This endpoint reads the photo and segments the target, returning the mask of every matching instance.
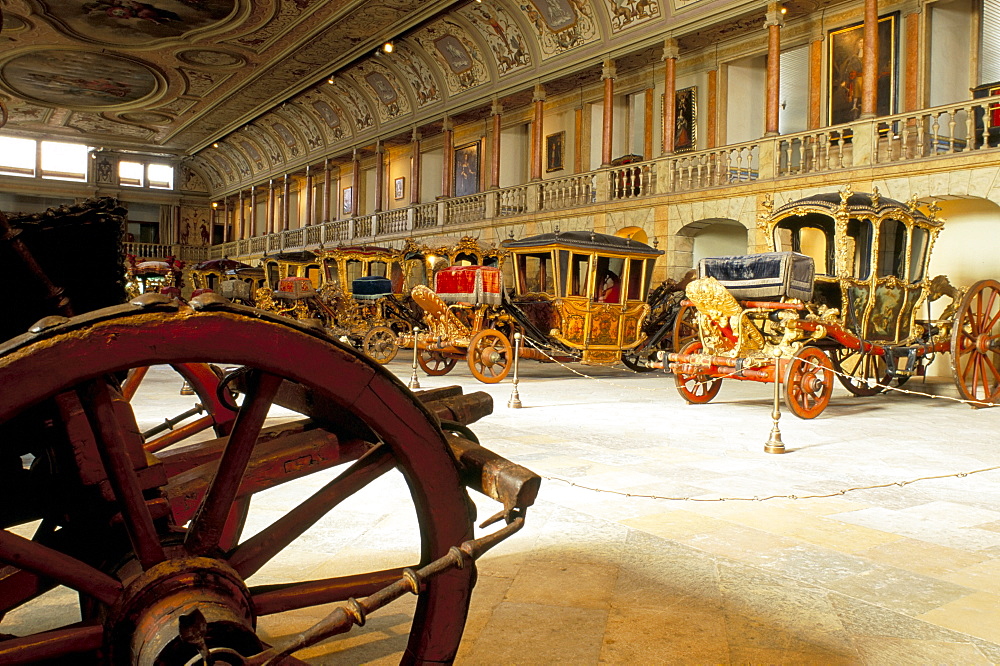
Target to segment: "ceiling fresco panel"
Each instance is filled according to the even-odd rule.
[[[409,100],[396,76],[374,58],[370,58],[347,72],[348,76],[358,85],[366,88],[369,94],[376,102],[375,107],[379,115],[380,122],[384,123],[400,116],[411,112],[411,106]]]
[[[617,33],[661,17],[660,0],[603,0],[604,6],[608,13],[608,18],[612,33]]]
[[[310,115],[319,118],[318,126],[323,131],[328,146],[344,138],[346,132],[350,132],[350,127],[342,121],[343,113],[335,103],[320,91],[312,90],[297,99],[309,111]]]
[[[44,105],[83,110],[100,110],[134,106],[163,92],[164,80],[152,66],[133,58],[77,49],[36,49],[13,55],[0,64],[0,84],[16,96]]]
[[[209,187],[211,191],[217,191],[223,188],[224,184],[222,173],[218,166],[206,158],[200,156],[192,159],[192,165],[196,167],[201,174],[209,180]]]
[[[220,144],[218,150],[237,170],[239,179],[248,179],[251,175],[251,169],[249,159],[234,145],[227,141]]]
[[[291,102],[282,106],[278,113],[288,118],[290,125],[298,130],[304,142],[307,153],[321,149],[325,142],[317,124],[313,117],[297,102]]]
[[[520,27],[509,13],[496,2],[488,0],[471,4],[457,12],[476,28],[493,53],[494,61],[501,76],[508,73],[531,65],[532,61],[529,47]]]
[[[587,0],[522,0],[517,4],[532,26],[544,60],[598,40],[601,36],[595,18],[593,7]]]
[[[207,96],[230,77],[231,73],[215,72],[201,70],[197,70],[185,67],[178,68],[186,82],[186,88],[183,94],[199,97],[203,97]]]
[[[208,192],[208,188],[201,174],[193,168],[187,165],[182,165],[179,170],[178,188],[184,191],[199,192]]]
[[[297,135],[289,126],[288,122],[283,120],[277,113],[272,113],[267,116],[266,123],[278,138],[286,155],[291,159],[303,156],[304,150],[301,139]]]
[[[220,26],[224,20],[235,16],[236,0],[158,0],[154,2],[140,2],[132,0],[66,0],[50,1],[32,0],[32,4],[38,13],[50,20],[54,27],[75,39],[116,48],[123,46],[148,46],[164,40],[178,39],[193,31]]]
[[[157,132],[151,129],[125,123],[112,121],[96,113],[86,112],[73,112],[64,125],[85,134],[99,134],[103,135],[128,138],[145,142],[153,142],[157,137]]]
[[[231,139],[239,149],[248,159],[254,172],[265,172],[270,166],[269,162],[262,151],[251,138],[243,133],[237,133],[237,135]]]
[[[431,68],[424,59],[404,43],[396,45],[395,56],[391,62],[403,73],[404,79],[410,84],[418,108],[422,108],[442,101],[440,85]]]
[[[454,21],[443,19],[428,26],[414,35],[414,39],[432,56],[444,74],[450,96],[489,82],[489,73],[480,50],[466,30]]]
[[[277,140],[266,130],[259,127],[255,124],[251,124],[244,131],[255,140],[260,145],[264,147],[266,155],[273,166],[277,166],[285,162],[284,155],[278,144]]]
[[[328,90],[333,92],[341,103],[346,109],[357,131],[362,131],[375,127],[375,121],[368,104],[361,95],[340,79],[336,77],[328,85]]]

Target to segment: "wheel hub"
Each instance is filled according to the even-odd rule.
[[[262,648],[255,632],[255,619],[249,592],[237,573],[223,562],[208,558],[181,557],[167,560],[147,570],[129,584],[107,620],[106,645],[109,663],[148,666],[165,663],[175,664],[200,663],[200,655],[211,654],[215,662],[221,664],[242,664],[242,657],[258,653]]]
[[[490,348],[481,351],[480,357],[485,365],[490,366],[498,364],[501,360],[501,356],[496,349]]]

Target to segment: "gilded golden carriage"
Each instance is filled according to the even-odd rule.
[[[701,260],[700,278],[689,285],[686,293],[698,311],[699,339],[668,357],[680,394],[691,403],[704,403],[716,397],[722,378],[784,383],[786,406],[800,418],[818,417],[830,401],[834,374],[851,393],[864,396],[881,393],[891,382],[902,383],[912,376],[923,375],[934,353],[950,351],[954,380],[963,399],[986,405],[1000,397],[1000,284],[993,280],[980,281],[967,290],[952,287],[945,276],[927,277],[931,248],[943,225],[933,204],[925,214],[914,199],[906,203],[846,189],[840,193],[822,194],[795,201],[763,214],[760,221],[773,253]],[[942,296],[952,297],[952,302],[938,318],[919,318],[922,306]]]

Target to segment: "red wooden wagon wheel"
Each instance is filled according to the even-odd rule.
[[[797,416],[804,419],[812,419],[819,415],[829,403],[833,387],[833,365],[828,356],[816,347],[807,346],[799,350],[788,362],[784,380],[786,405]]]
[[[451,453],[434,418],[390,373],[324,334],[294,323],[208,298],[187,307],[153,300],[94,312],[68,320],[58,318],[0,346],[0,385],[17,389],[0,392],[0,453],[20,455],[22,445],[47,463],[39,473],[36,502],[25,499],[38,515],[11,517],[11,507],[0,507],[4,527],[42,519],[31,540],[6,529],[0,531],[0,561],[8,565],[0,575],[0,614],[14,609],[59,584],[80,592],[82,622],[0,642],[0,663],[29,663],[60,658],[74,662],[99,654],[105,663],[196,663],[199,653],[221,663],[238,663],[263,648],[256,632],[257,617],[346,600],[347,615],[364,610],[353,598],[368,598],[396,580],[409,580],[419,594],[403,661],[419,663],[452,661],[462,634],[476,568],[468,566],[421,579],[402,567],[373,571],[361,560],[350,575],[256,587],[245,581],[339,504],[391,470],[399,470],[413,501],[420,540],[410,563],[417,566],[445,556],[472,534],[470,503]],[[243,366],[242,397],[229,437],[198,444],[188,457],[155,459],[145,454],[132,409],[107,377],[134,367],[195,362]],[[249,495],[313,471],[356,460],[338,476],[259,533],[230,549],[225,549],[225,526],[233,505]],[[261,429],[273,401],[287,405],[297,395],[306,395],[309,406],[324,405],[317,418]],[[39,412],[59,418],[38,419]]]
[[[722,378],[715,378],[707,374],[689,374],[675,370],[674,374],[675,384],[680,394],[689,404],[702,404],[710,402],[719,392],[722,382]],[[698,340],[693,340],[683,347],[680,353],[685,354],[691,354],[700,352],[703,344]]]
[[[509,372],[513,363],[513,350],[510,342],[505,335],[494,329],[484,329],[475,335],[470,342],[467,352],[467,361],[473,375],[480,381],[486,383],[497,383],[503,380]]]
[[[951,338],[951,362],[954,379],[960,393],[964,399],[987,404],[997,402],[1000,397],[1000,283],[993,279],[978,281],[969,289],[956,313]]]
[[[386,364],[395,358],[399,348],[396,335],[388,326],[375,326],[366,333],[362,339],[362,349],[364,353],[377,362],[381,364]]]
[[[697,308],[692,305],[681,305],[676,317],[673,332],[673,351],[678,352],[691,341],[699,338],[699,331],[697,321]]]
[[[831,359],[838,381],[852,394],[863,397],[872,396],[882,392],[892,379],[887,367],[884,356],[846,348],[835,348],[831,354]]]
[[[457,359],[447,355],[439,351],[420,349],[417,358],[418,363],[425,373],[431,376],[443,376],[452,370],[457,363]]]

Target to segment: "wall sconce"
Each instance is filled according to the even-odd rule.
[[[213,209],[217,209],[218,207],[218,202],[212,202],[212,207]]]
[[[214,142],[212,145],[213,148],[219,148],[219,144],[218,142]]]
[[[383,45],[382,50],[386,53],[392,53],[394,50],[394,45],[392,41],[388,41]]]

